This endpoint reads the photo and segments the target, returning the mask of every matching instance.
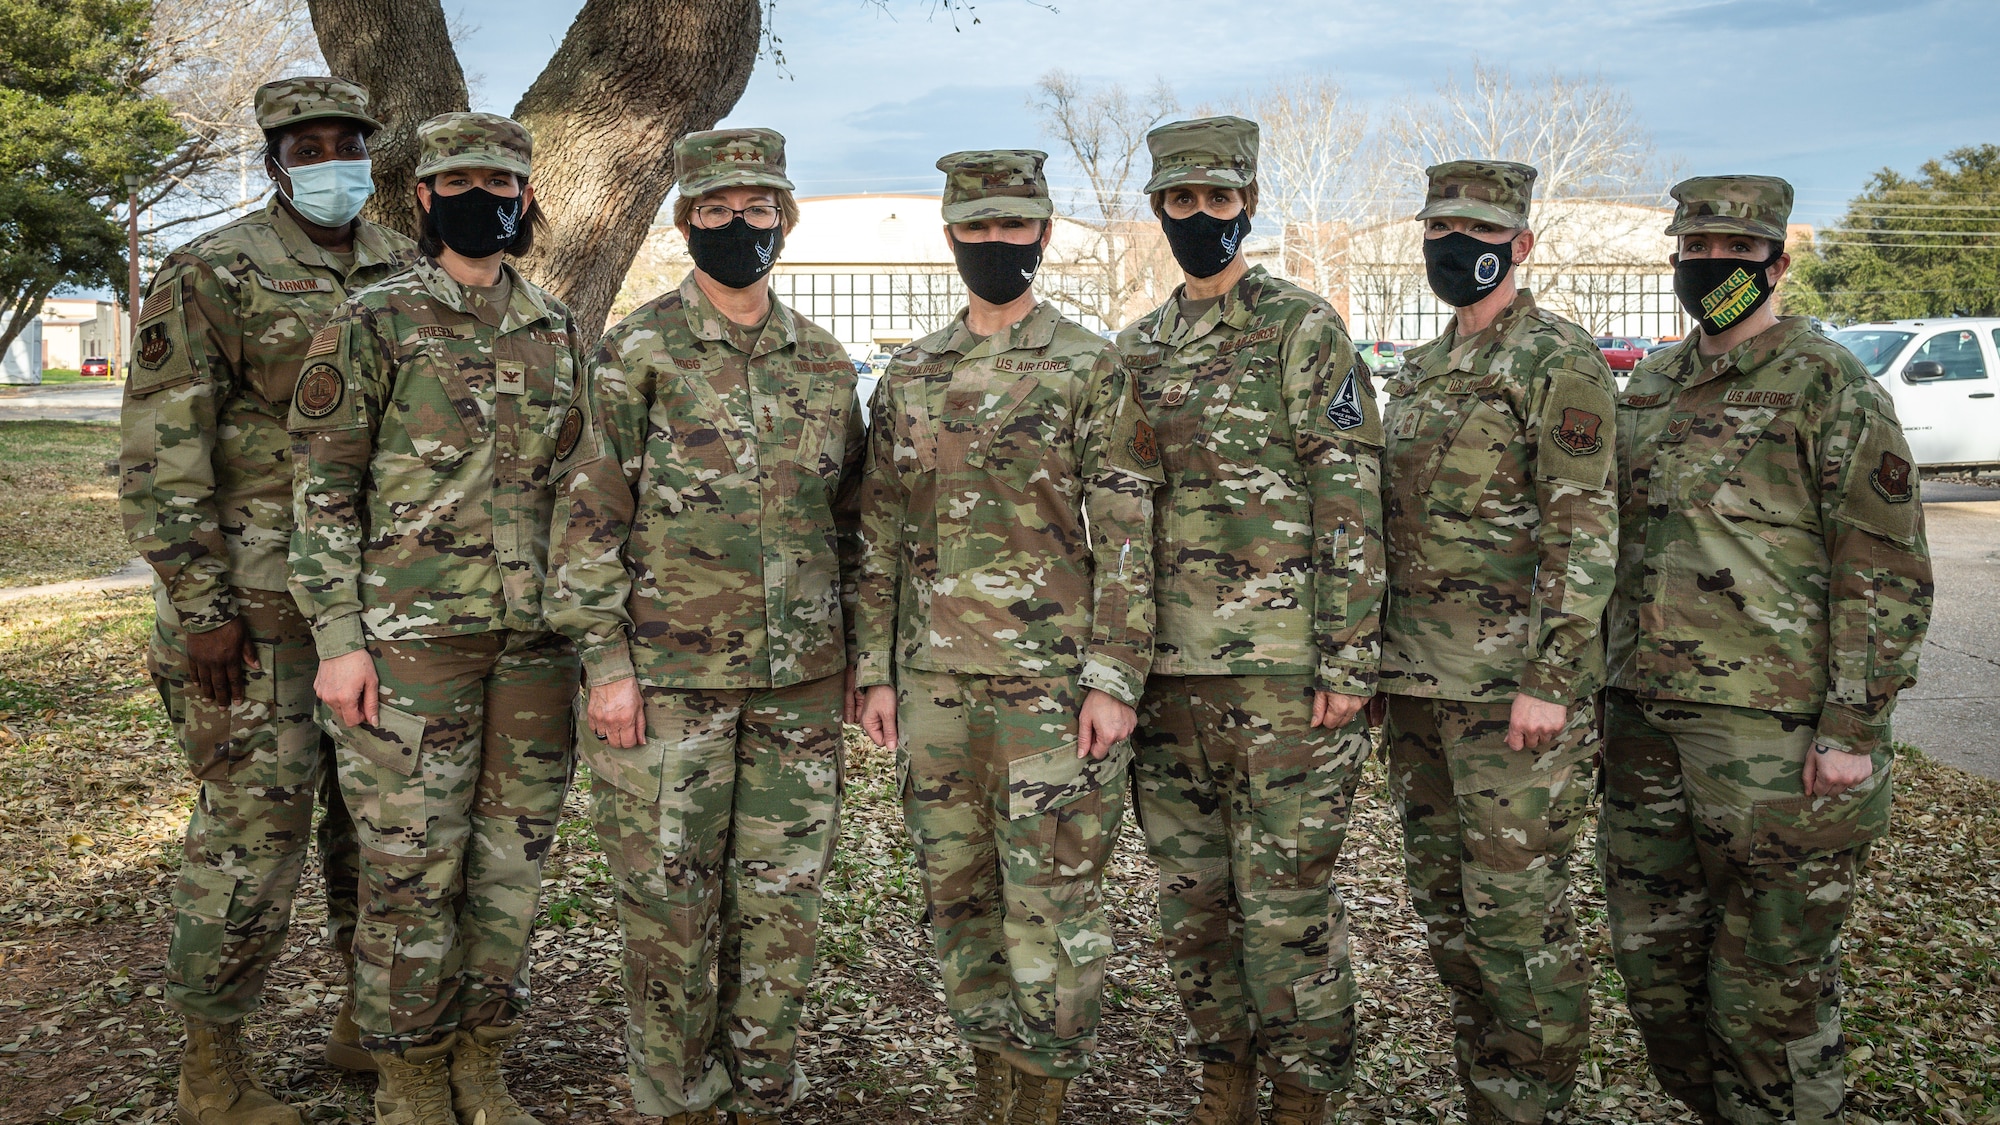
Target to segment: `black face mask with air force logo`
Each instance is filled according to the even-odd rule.
[[[522,200],[518,197],[502,197],[475,187],[457,194],[447,195],[433,191],[427,221],[432,231],[442,243],[463,257],[474,259],[490,257],[511,247],[517,237],[522,211]]]
[[[1428,282],[1432,290],[1442,302],[1454,308],[1466,307],[1474,304],[1494,290],[1512,268],[1512,240],[1497,244],[1485,242],[1467,233],[1453,232],[1436,238],[1425,238],[1423,248]]]
[[[959,274],[970,291],[991,304],[1004,305],[1016,299],[1030,287],[1039,268],[1043,249],[1039,238],[1027,244],[1017,244],[998,240],[968,243],[951,236],[952,249]]]
[[[767,229],[754,228],[741,216],[737,216],[728,225],[718,228],[691,227],[687,241],[690,256],[697,268],[719,284],[732,289],[747,289],[769,272],[776,263],[783,245],[783,223]]]
[[[1174,258],[1189,277],[1206,278],[1222,272],[1237,255],[1252,225],[1250,215],[1242,213],[1228,219],[1220,219],[1200,210],[1184,219],[1162,215],[1162,229]]]

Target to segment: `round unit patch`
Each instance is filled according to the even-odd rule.
[[[1484,285],[1494,282],[1499,276],[1501,263],[1497,254],[1490,252],[1483,254],[1476,260],[1474,268],[1474,279],[1477,284]]]
[[[340,405],[344,397],[344,379],[332,365],[321,363],[309,368],[300,379],[295,396],[295,405],[302,416],[315,419],[326,417]]]
[[[573,452],[583,432],[583,417],[580,408],[572,405],[565,414],[558,436],[555,455],[558,460],[565,459]]]

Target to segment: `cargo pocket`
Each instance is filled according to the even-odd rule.
[[[1304,1023],[1321,1024],[1337,1023],[1344,1020],[1357,1002],[1358,994],[1350,966],[1334,966],[1313,974],[1297,978],[1290,983],[1296,1018]]]
[[[228,708],[213,703],[191,683],[182,688],[185,717],[183,742],[192,776],[201,780],[244,781],[235,775],[261,748],[267,757],[273,752],[275,740],[271,728],[277,709],[274,645],[252,642],[259,668],[245,667],[244,698]]]
[[[1832,1125],[1840,1120],[1844,1094],[1844,1067],[1845,1047],[1840,1023],[1836,1020],[1808,1036],[1786,1043],[1785,1047],[1792,1084],[1794,1119],[1799,1125]]]
[[[647,802],[659,802],[664,782],[665,742],[657,737],[649,715],[645,740],[636,747],[617,749],[596,735],[588,719],[587,693],[581,691],[573,703],[574,726],[578,758],[593,772],[593,785],[608,785]]]
[[[422,769],[426,719],[386,704],[380,704],[377,723],[340,729],[337,740],[344,792],[360,797],[358,802],[350,802],[352,812],[368,829],[363,838],[367,846],[391,855],[418,855],[424,852],[428,825],[427,789]]]
[[[1059,922],[1056,927],[1059,949],[1055,986],[1054,1034],[1061,1039],[1071,1039],[1092,1033],[1098,1021],[1108,955],[1116,948],[1101,907],[1093,907],[1075,917]]]
[[[226,871],[190,865],[182,867],[175,905],[176,917],[168,954],[167,975],[169,981],[195,992],[212,993],[217,987],[223,949],[228,940],[227,923],[240,880]]]
[[[1857,849],[1887,833],[1893,795],[1889,767],[1885,763],[1863,784],[1831,798],[1799,797],[1753,804],[1747,874],[1745,953],[1758,960],[1779,965],[1823,960],[1830,955],[1851,903]]]
[[[1037,827],[1018,826],[1008,833],[1010,848],[1017,856],[1028,849],[1040,861],[1038,871],[1027,881],[1033,885],[1051,885],[1099,875],[1117,819],[1107,812],[1122,812],[1123,795],[1131,759],[1130,742],[1122,743],[1103,759],[1079,758],[1073,739],[1049,751],[1016,760],[1009,764],[1009,821],[1017,822],[1036,817],[1043,818]]]

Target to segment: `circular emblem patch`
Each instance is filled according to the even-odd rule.
[[[567,458],[574,450],[583,432],[583,417],[579,408],[572,405],[565,414],[557,439],[556,456],[558,460]]]
[[[1483,254],[1477,259],[1474,269],[1474,278],[1477,284],[1484,285],[1489,284],[1495,281],[1499,275],[1501,263],[1497,254],[1489,252]]]
[[[318,364],[307,370],[300,380],[295,395],[295,405],[302,416],[316,419],[326,417],[339,406],[344,396],[344,380],[335,368],[327,364]]]

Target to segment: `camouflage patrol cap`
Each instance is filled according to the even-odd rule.
[[[1507,229],[1527,228],[1533,183],[1539,174],[1536,168],[1522,163],[1486,160],[1459,160],[1428,167],[1429,184],[1425,206],[1415,217],[1419,222],[1435,217],[1462,217],[1493,223]]]
[[[940,158],[935,166],[947,176],[942,202],[942,219],[948,224],[991,218],[1047,219],[1053,216],[1053,207],[1043,169],[1048,154],[1035,150],[958,151]]]
[[[1231,115],[1172,122],[1149,131],[1146,141],[1153,160],[1152,173],[1143,190],[1149,193],[1180,185],[1208,185],[1240,189],[1252,183],[1256,176],[1260,129],[1258,123]]]
[[[281,79],[261,85],[254,94],[254,115],[260,129],[269,131],[312,120],[334,118],[354,120],[369,134],[382,126],[367,113],[369,94],[360,84],[329,76],[304,76]]]
[[[784,137],[776,131],[763,128],[737,128],[696,132],[685,135],[674,146],[675,170],[678,188],[683,198],[695,198],[719,189],[734,186],[762,186],[794,191],[794,185],[786,176]]]
[[[526,130],[512,119],[494,114],[471,112],[455,112],[437,115],[418,126],[420,157],[415,176],[421,179],[443,171],[468,168],[490,168],[513,172],[525,179],[531,172],[532,141]]]
[[[1790,183],[1778,177],[1747,175],[1694,177],[1677,183],[1670,191],[1678,206],[1673,220],[1664,232],[1670,236],[1708,232],[1745,234],[1784,243],[1786,229],[1795,194]]]

